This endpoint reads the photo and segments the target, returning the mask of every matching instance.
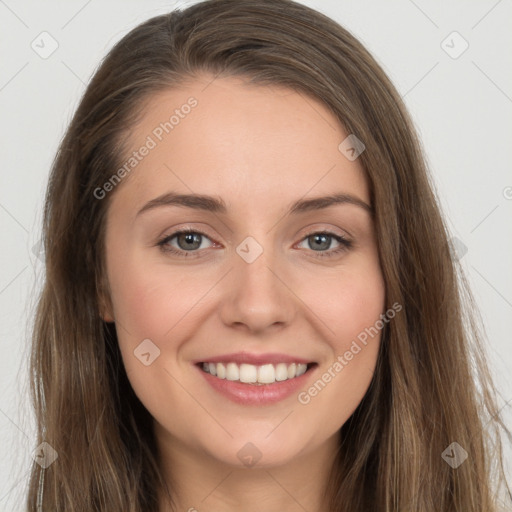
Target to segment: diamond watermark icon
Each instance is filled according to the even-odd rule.
[[[468,458],[468,454],[461,445],[456,442],[452,442],[442,453],[441,456],[452,468],[456,469]]]
[[[339,150],[348,160],[353,161],[357,159],[365,150],[366,148],[363,142],[354,134],[351,134],[341,142],[338,147]]]
[[[441,48],[453,59],[457,59],[468,49],[469,45],[468,41],[457,31],[452,31],[441,43]]]
[[[138,345],[134,351],[134,355],[146,366],[151,365],[160,355],[160,349],[149,339],[145,339]]]
[[[261,451],[252,443],[248,442],[237,452],[237,456],[240,460],[245,466],[251,467],[257,463],[261,459],[262,455]]]
[[[463,258],[468,251],[468,247],[459,239],[456,237],[452,237],[450,240],[450,248],[452,253],[452,257],[457,261],[458,261]]]
[[[43,468],[46,469],[58,458],[58,454],[56,450],[47,442],[43,442],[33,451],[32,456],[33,460]]]
[[[251,263],[255,261],[263,252],[263,248],[252,236],[247,237],[237,246],[236,251],[247,263]]]
[[[31,43],[31,47],[42,59],[46,59],[50,57],[57,49],[59,45],[57,41],[52,35],[45,31],[42,31]]]
[[[32,247],[31,251],[40,261],[44,262],[45,260],[45,256],[44,247],[41,239]]]

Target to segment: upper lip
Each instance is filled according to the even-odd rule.
[[[294,363],[299,363],[306,364],[313,363],[313,361],[298,357],[281,353],[270,353],[254,354],[246,352],[239,352],[237,353],[225,354],[218,356],[207,357],[193,362],[196,364],[206,362],[216,363],[233,362],[239,365],[244,364],[260,365],[285,363],[289,364]]]

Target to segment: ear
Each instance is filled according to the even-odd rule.
[[[112,303],[110,297],[110,292],[108,284],[105,280],[100,279],[100,283],[98,287],[98,302],[99,312],[100,316],[105,323],[114,322],[113,308]]]
[[[110,322],[114,322],[112,306],[110,301],[109,298],[105,297],[100,297],[99,304],[99,310],[100,316],[103,320],[103,321],[108,323]]]

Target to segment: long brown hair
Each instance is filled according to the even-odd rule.
[[[367,148],[359,157],[369,180],[382,271],[385,280],[387,306],[399,302],[404,308],[384,329],[378,363],[370,388],[352,416],[341,428],[339,450],[326,490],[330,505],[329,511],[420,512],[495,512],[498,508],[495,483],[504,476],[500,433],[504,428],[495,400],[495,391],[486,362],[474,301],[455,257],[415,130],[399,94],[369,52],[349,32],[324,15],[291,0],[210,0],[145,21],[120,40],[106,56],[86,89],[53,162],[45,204],[43,228],[46,274],[36,313],[30,364],[31,390],[38,430],[37,444],[45,441],[58,452],[58,459],[45,469],[33,462],[27,504],[29,512],[37,512],[38,490],[43,511],[158,512],[157,489],[165,487],[152,430],[152,418],[131,389],[119,352],[115,327],[102,321],[100,314],[101,299],[108,296],[104,260],[105,215],[113,192],[100,201],[94,193],[122,163],[127,132],[143,113],[144,102],[155,92],[176,87],[200,73],[216,76],[240,76],[255,84],[281,84],[325,103],[347,131],[362,140]],[[456,441],[468,454],[468,459],[455,469],[441,456]]]

